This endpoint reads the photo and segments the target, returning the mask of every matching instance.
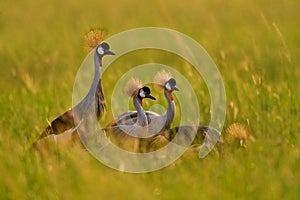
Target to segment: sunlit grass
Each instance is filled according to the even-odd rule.
[[[0,199],[244,199],[300,199],[299,143],[300,144],[299,106],[300,28],[299,1],[232,1],[228,2],[220,1],[195,0],[187,2],[179,1],[135,1],[127,2],[95,1],[84,3],[78,0],[72,1],[20,1],[15,2],[5,1],[0,2],[0,61],[1,65],[0,126]],[[27,151],[31,144],[47,124],[47,119],[52,120],[72,105],[72,89],[77,71],[86,54],[84,47],[84,35],[90,28],[101,27],[107,31],[108,36],[128,29],[145,26],[158,26],[171,28],[183,32],[202,44],[217,64],[225,84],[227,99],[227,112],[224,130],[234,123],[240,123],[248,133],[255,138],[255,142],[249,142],[245,148],[227,145],[219,147],[219,153],[213,152],[203,160],[199,160],[196,152],[191,150],[173,164],[159,171],[141,175],[122,173],[111,169],[98,162],[87,153],[76,149],[50,149],[47,159],[40,159],[37,154]],[[131,53],[120,58],[103,75],[103,86],[109,107],[113,86],[123,73],[137,65],[154,61],[172,66],[186,76],[196,91],[202,113],[201,124],[208,124],[210,117],[210,101],[205,83],[200,76],[196,76],[191,66],[183,60],[173,55],[153,50],[146,50]],[[101,123],[112,120],[109,111]],[[155,94],[162,99],[160,103],[165,103],[162,94]]]

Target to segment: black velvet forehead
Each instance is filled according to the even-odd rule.
[[[101,43],[100,45],[103,49],[108,50],[110,49],[109,45],[105,42]]]
[[[145,93],[150,94],[151,93],[150,88],[145,86],[145,87],[142,88]]]
[[[168,82],[170,85],[175,86],[176,84],[176,80],[173,78],[171,78]]]

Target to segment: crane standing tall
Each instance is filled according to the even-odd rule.
[[[83,100],[74,107],[65,112],[50,123],[40,135],[33,145],[34,146],[41,140],[47,137],[52,136],[58,135],[66,133],[74,133],[77,128],[74,122],[74,115],[77,113],[88,113],[95,112],[97,119],[99,119],[103,114],[106,108],[105,100],[102,88],[101,75],[100,67],[102,67],[102,60],[104,56],[109,55],[116,55],[110,50],[110,46],[105,42],[100,43],[95,49],[94,56],[94,76],[92,84],[88,93]],[[78,134],[72,134],[75,138],[79,140]]]

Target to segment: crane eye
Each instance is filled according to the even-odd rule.
[[[97,54],[103,55],[104,53],[104,51],[102,47],[98,47],[97,52],[99,53]]]

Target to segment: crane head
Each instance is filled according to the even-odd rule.
[[[148,98],[154,100],[155,100],[157,99],[150,94],[151,92],[150,88],[145,86],[142,88],[140,88],[137,95],[140,100],[141,107],[142,105],[142,101],[144,98]]]
[[[105,42],[103,42],[96,47],[96,52],[99,57],[100,62],[100,66],[102,66],[102,57],[106,55],[115,55],[115,53],[111,51],[110,50],[110,46]]]
[[[173,78],[170,79],[166,82],[165,87],[168,91],[172,92],[173,91],[179,91],[179,87],[178,89],[176,85],[176,80]]]

